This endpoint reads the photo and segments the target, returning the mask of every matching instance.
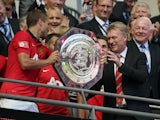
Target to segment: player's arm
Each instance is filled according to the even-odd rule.
[[[35,60],[31,58],[30,57],[29,55],[23,52],[19,53],[18,56],[18,60],[22,69],[24,70],[31,69],[35,69],[40,68],[44,66],[46,66],[50,64],[52,64],[58,61],[60,61],[60,56],[58,51],[54,51],[56,52],[52,52],[48,58],[46,59]]]

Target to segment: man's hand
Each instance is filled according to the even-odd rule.
[[[54,64],[52,63],[60,62],[61,58],[60,60],[60,55],[57,49],[56,51],[52,52],[48,58],[46,59],[50,62],[48,63]]]
[[[122,65],[122,63],[121,63],[119,58],[118,57],[114,52],[110,51],[108,51],[107,54],[108,61],[109,60],[113,62],[119,67],[123,66]]]

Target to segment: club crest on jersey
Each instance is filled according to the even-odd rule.
[[[38,51],[39,55],[43,55],[44,54],[44,50],[42,48],[38,48]]]
[[[19,43],[19,47],[25,48],[29,48],[29,44],[28,41],[20,41]]]

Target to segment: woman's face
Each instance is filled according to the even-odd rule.
[[[63,16],[55,10],[51,10],[49,11],[48,11],[49,25],[49,27],[55,28],[61,24],[63,19]]]

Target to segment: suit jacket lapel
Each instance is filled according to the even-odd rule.
[[[11,28],[12,29],[14,34],[18,31],[20,30],[18,26],[18,20],[16,19],[9,19],[9,21]]]
[[[128,48],[125,60],[125,64],[128,65],[130,65],[131,64],[134,57],[133,58],[134,54],[134,51],[132,50],[129,49],[131,48]]]
[[[95,18],[94,17],[91,21],[91,23],[95,32],[100,34],[103,35],[103,34],[100,28],[100,24],[97,22]]]
[[[154,68],[154,65],[157,65],[152,63],[156,63],[156,56],[157,58],[156,53],[157,52],[155,48],[154,49],[155,46],[153,44],[149,43],[150,54],[151,58],[151,71],[152,73],[152,68]]]
[[[127,44],[128,48],[125,60],[125,64],[131,64],[133,59],[135,58],[132,56],[136,56],[136,53],[139,52],[140,52],[137,46],[133,40],[129,41]]]

